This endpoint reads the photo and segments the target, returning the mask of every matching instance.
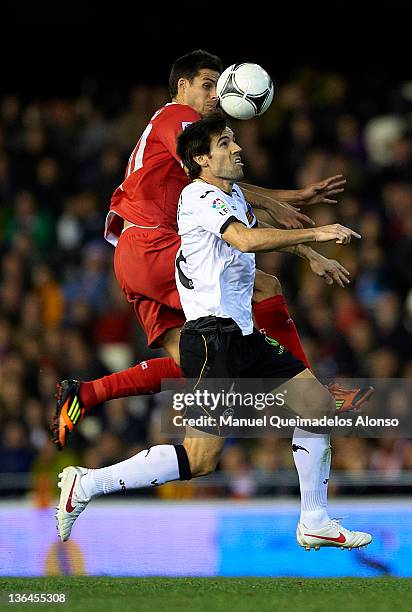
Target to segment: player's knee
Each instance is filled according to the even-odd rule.
[[[278,279],[274,276],[263,272],[259,270],[256,271],[253,299],[254,302],[258,303],[264,300],[278,295],[282,295],[282,288],[280,283]]]

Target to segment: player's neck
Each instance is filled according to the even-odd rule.
[[[199,179],[209,184],[217,187],[230,196],[232,192],[233,182],[235,181],[225,179],[217,178],[219,177],[211,176],[204,175]]]
[[[177,94],[177,96],[173,98],[172,98],[171,102],[175,104],[185,105],[187,106],[191,106],[185,99],[184,96]],[[190,107],[192,108],[194,107]],[[193,110],[195,110],[194,108]]]

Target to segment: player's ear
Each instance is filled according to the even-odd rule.
[[[201,155],[193,157],[193,159],[200,167],[204,168],[208,166],[208,156],[206,155]]]
[[[179,79],[177,84],[178,92],[179,93],[184,94],[188,84],[188,80],[182,77],[182,78]]]

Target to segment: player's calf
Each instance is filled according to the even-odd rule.
[[[215,471],[224,443],[224,439],[209,434],[205,434],[197,430],[191,428],[187,428],[186,436],[183,442],[189,461],[192,477],[204,476]]]
[[[324,386],[319,383],[320,387],[319,394],[317,394],[316,403],[308,406],[308,408],[312,416],[311,418],[320,419],[324,417],[329,418],[334,417],[335,411],[335,401],[333,397],[330,393]]]

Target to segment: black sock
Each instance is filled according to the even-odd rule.
[[[186,450],[183,445],[174,445],[176,452],[178,463],[180,480],[191,480],[192,476],[190,465]]]

